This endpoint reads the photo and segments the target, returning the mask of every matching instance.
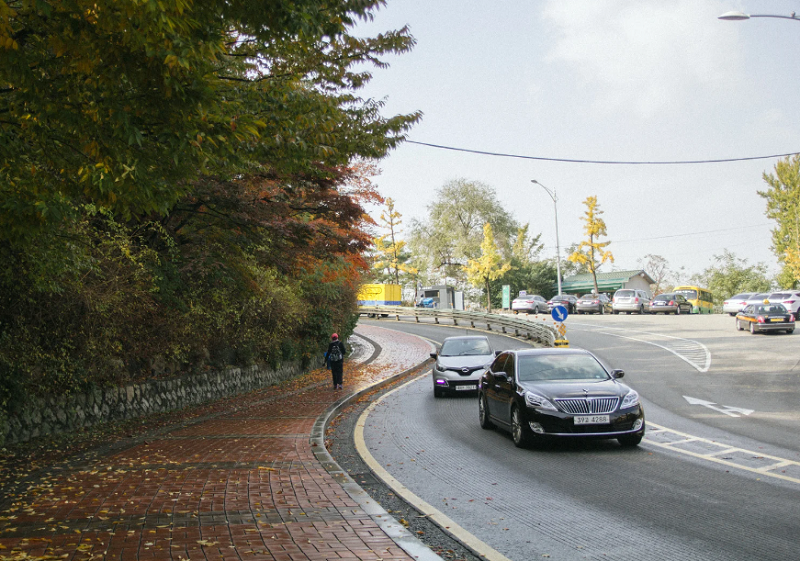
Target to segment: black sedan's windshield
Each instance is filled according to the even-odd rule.
[[[569,380],[605,380],[611,378],[605,370],[593,356],[577,354],[547,354],[541,355],[519,356],[518,377],[519,381],[546,381]]]
[[[492,353],[491,349],[487,341],[482,339],[456,339],[452,340],[446,340],[443,344],[440,355],[443,356],[459,356],[482,355],[487,355]]]

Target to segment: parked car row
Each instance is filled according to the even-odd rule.
[[[602,314],[608,313],[619,314],[675,314],[696,313],[694,306],[681,292],[664,293],[652,298],[646,291],[638,289],[618,289],[610,299],[606,294],[587,293],[579,297],[567,294],[559,294],[547,300],[538,295],[521,296],[513,300],[511,309],[516,313],[547,313],[557,305],[565,306],[570,314],[583,314],[587,313]],[[800,316],[800,292],[794,289],[770,293],[742,293],[734,295],[723,302],[722,311],[734,317],[748,306],[767,303],[772,304],[783,304],[789,313]]]

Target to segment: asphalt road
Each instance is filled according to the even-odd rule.
[[[795,436],[800,428],[796,411],[799,335],[753,335],[736,331],[728,316],[575,316],[568,319],[570,345],[591,349],[610,366],[626,370],[625,381],[643,395],[648,421],[648,436],[638,449],[622,449],[615,441],[561,444],[534,450],[516,450],[506,433],[479,429],[476,399],[467,396],[434,400],[429,375],[385,396],[367,420],[364,430],[365,443],[380,466],[412,491],[500,553],[515,561],[537,558],[564,559],[706,559],[711,560],[800,559],[800,447]],[[380,320],[382,326],[416,333],[437,340],[465,330]],[[527,343],[492,334],[492,343],[498,348],[525,347]]]

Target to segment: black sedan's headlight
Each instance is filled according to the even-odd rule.
[[[639,404],[640,402],[639,394],[635,390],[631,390],[622,400],[620,407],[620,409],[625,409],[633,407]]]
[[[526,405],[532,408],[549,410],[557,411],[557,409],[548,399],[541,395],[530,391],[525,391],[524,395],[525,399]]]

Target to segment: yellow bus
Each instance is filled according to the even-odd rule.
[[[678,286],[673,289],[673,292],[683,295],[693,306],[692,313],[713,313],[713,295],[709,290],[695,286]]]

